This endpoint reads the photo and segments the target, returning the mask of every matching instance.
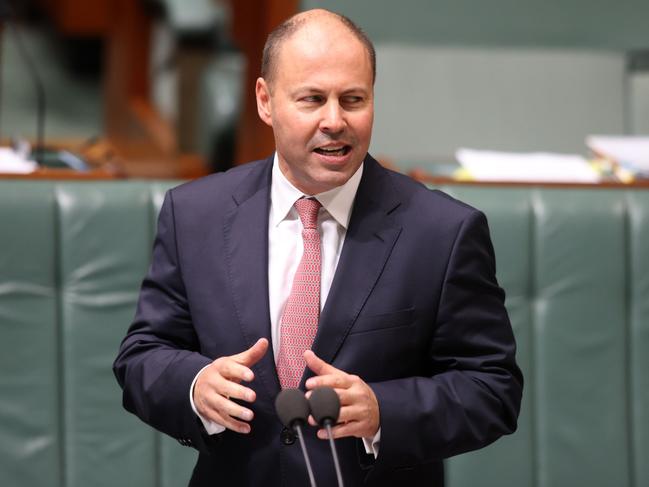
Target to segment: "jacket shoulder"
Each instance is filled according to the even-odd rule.
[[[445,215],[446,217],[453,216],[460,219],[466,218],[476,213],[482,213],[480,210],[438,189],[428,187],[406,175],[385,168],[387,178],[393,187],[401,202],[408,209],[416,210],[417,213],[424,217],[428,217],[432,215]]]
[[[183,184],[169,191],[175,204],[181,204],[188,203],[201,204],[209,202],[213,204],[221,204],[227,201],[231,201],[233,195],[244,185],[257,186],[261,187],[270,182],[270,170],[272,166],[272,159],[251,162],[241,165],[224,172],[212,174]]]

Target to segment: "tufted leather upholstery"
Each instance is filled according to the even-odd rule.
[[[489,219],[497,257],[499,280],[507,292],[507,304],[519,343],[519,360],[527,379],[519,431],[484,450],[451,459],[447,464],[448,487],[490,486],[555,487],[580,485],[637,487],[649,485],[649,303],[649,190],[558,189],[451,186],[442,189],[484,210]],[[121,395],[110,367],[134,311],[139,285],[147,266],[157,212],[170,182],[118,182],[76,183],[0,181],[0,479],[3,486],[60,487],[110,486],[169,487],[186,485],[196,453],[151,430],[121,408]]]
[[[649,190],[478,188],[458,186],[446,189],[453,195],[483,209],[488,216],[495,247],[499,280],[507,292],[507,305],[519,345],[519,362],[527,379],[518,433],[484,450],[455,458],[448,462],[447,478],[451,487],[526,486],[546,487],[579,486],[649,486],[649,386],[649,206]]]

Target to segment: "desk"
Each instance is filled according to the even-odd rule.
[[[434,164],[434,171],[429,171],[421,168],[414,164],[402,167],[397,164],[390,163],[386,165],[393,169],[400,170],[414,179],[425,184],[434,186],[445,185],[493,186],[518,187],[523,187],[540,186],[546,188],[601,188],[624,189],[649,188],[649,179],[645,179],[637,180],[632,183],[624,183],[616,181],[603,181],[595,183],[569,182],[517,181],[491,181],[469,180],[460,180],[453,177],[455,170],[461,167],[455,163],[443,164]]]
[[[45,148],[49,151],[66,150],[81,157],[91,168],[87,171],[80,171],[59,167],[41,167],[32,173],[20,174],[0,172],[0,179],[42,179],[65,180],[93,180],[126,178],[191,179],[203,176],[208,174],[202,157],[195,154],[171,153],[161,150],[145,141],[122,138],[112,138],[87,141],[64,140],[49,142]]]

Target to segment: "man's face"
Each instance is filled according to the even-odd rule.
[[[306,194],[317,194],[344,184],[357,170],[368,151],[373,121],[373,79],[369,56],[363,45],[341,23],[329,21],[321,24],[306,24],[281,45],[271,87],[262,78],[258,79],[256,90],[259,115],[273,129],[280,168],[291,183]]]

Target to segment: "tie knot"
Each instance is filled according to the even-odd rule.
[[[306,229],[315,229],[317,226],[317,219],[318,211],[321,206],[320,202],[315,199],[305,198],[301,198],[296,201],[294,205],[297,210],[303,226]]]

